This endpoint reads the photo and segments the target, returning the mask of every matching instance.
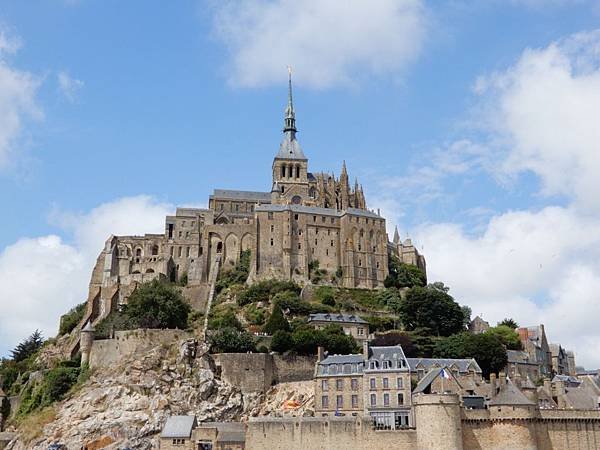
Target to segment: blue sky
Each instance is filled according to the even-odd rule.
[[[51,336],[60,312],[83,300],[91,266],[107,234],[160,231],[163,214],[182,204],[203,205],[213,188],[270,189],[270,164],[280,142],[288,63],[294,67],[294,93],[300,139],[312,170],[339,171],[342,159],[365,186],[369,207],[381,207],[391,228],[397,223],[403,236],[408,232],[427,257],[430,276],[448,283],[457,299],[492,322],[510,314],[523,324],[545,320],[551,338],[575,349],[585,364],[600,366],[597,331],[581,316],[562,315],[568,305],[598,308],[594,293],[597,280],[598,206],[589,194],[596,187],[591,169],[599,167],[592,114],[600,109],[597,96],[581,94],[598,82],[600,5],[584,0],[442,1],[378,0],[369,7],[357,0],[348,3],[280,0],[162,2],[158,1],[0,0],[0,70],[0,130],[0,201],[5,211],[0,244],[0,280],[11,285],[0,289],[0,304],[18,303],[0,321],[0,355],[38,326]],[[534,86],[549,86],[533,100]],[[50,288],[41,280],[52,279]]]

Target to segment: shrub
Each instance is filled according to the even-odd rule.
[[[265,314],[263,309],[259,309],[253,304],[249,304],[244,307],[244,316],[249,323],[253,325],[260,325],[264,324],[265,320]]]
[[[290,326],[286,318],[284,317],[283,312],[279,304],[276,303],[270,316],[263,328],[264,332],[272,336],[275,332],[280,330],[285,331],[290,331]]]
[[[111,330],[118,331],[134,329],[138,327],[136,321],[132,320],[125,312],[113,311],[110,314],[95,325],[95,339],[106,339],[110,337]]]
[[[494,336],[498,338],[507,349],[514,350],[522,350],[522,344],[518,333],[512,328],[506,325],[500,325],[490,328],[484,332],[485,334],[489,334]]]
[[[239,305],[243,306],[249,303],[261,302],[269,302],[275,294],[288,291],[296,294],[296,295],[300,293],[300,288],[294,281],[272,280],[264,280],[250,286],[243,292],[239,295],[237,300]]]
[[[406,287],[411,288],[417,286],[424,287],[427,281],[425,273],[415,265],[402,263],[398,258],[391,256],[388,262],[389,273],[384,282],[386,288],[392,287],[401,288]]]
[[[211,311],[208,323],[208,329],[215,330],[223,328],[232,328],[242,331],[243,327],[241,323],[237,318],[234,309],[230,306],[224,309],[215,308]]]
[[[189,273],[185,272],[180,276],[179,281],[179,285],[184,287],[188,285],[188,274]]]
[[[241,252],[239,260],[231,270],[224,270],[220,272],[215,288],[217,293],[218,293],[224,289],[236,284],[243,284],[247,281],[251,259],[251,254],[250,250],[245,250]]]
[[[283,353],[294,348],[294,340],[291,333],[283,330],[277,330],[273,335],[271,342],[271,350],[281,353]]]
[[[59,335],[64,335],[70,333],[78,324],[82,320],[86,310],[87,303],[84,302],[74,307],[68,312],[60,318]]]
[[[375,332],[379,331],[381,332],[391,330],[396,328],[396,324],[397,320],[393,317],[385,316],[387,317],[373,316],[362,317],[369,323],[369,332]]]
[[[257,352],[260,353],[269,353],[269,349],[265,345],[261,345],[257,347]]]
[[[131,295],[128,300],[125,310],[126,315],[141,328],[178,328],[183,329],[187,328],[188,316],[191,310],[190,306],[184,299],[180,291],[175,287],[166,283],[154,279],[151,283],[142,283]]]
[[[229,327],[216,330],[210,337],[210,341],[212,350],[217,353],[243,353],[255,351],[255,339],[250,333]]]

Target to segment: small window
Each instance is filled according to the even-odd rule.
[[[302,229],[299,229],[298,231],[298,235],[300,235],[301,237],[302,233]]]
[[[369,364],[369,369],[377,369],[378,367],[378,365],[377,361],[370,361]]]
[[[298,249],[301,250],[302,246],[301,247],[301,243],[298,243]]]
[[[270,232],[273,233],[274,231],[274,225],[271,225],[270,228]]]
[[[352,380],[351,378],[351,390],[356,391],[358,390],[358,379],[353,378]]]
[[[343,397],[342,395],[338,395],[337,397],[336,395],[336,405],[338,409],[344,408],[343,407]]]
[[[270,242],[270,246],[273,246],[274,245],[274,241],[271,237]]]
[[[385,406],[389,406],[390,402],[390,398],[389,393],[384,393],[383,397],[384,405]]]
[[[186,254],[189,259],[190,256],[190,247],[187,247],[186,250]]]
[[[399,406],[402,405],[404,405],[404,394],[402,393],[398,393],[397,396],[397,401]]]
[[[329,387],[328,380],[322,380],[321,385],[322,391],[328,391],[328,385]]]
[[[343,390],[343,380],[341,379],[337,379],[336,382],[336,390],[341,391],[339,390]]]
[[[294,219],[297,220],[298,220],[299,216],[298,214],[294,214]]]
[[[385,389],[389,389],[389,382],[388,378],[383,378],[383,388]]]
[[[273,212],[268,212],[268,219],[271,220],[273,219]]]
[[[376,406],[377,403],[376,398],[376,394],[371,394],[370,397],[370,402],[371,406]]]
[[[328,408],[329,406],[328,397],[327,395],[323,395],[321,399],[322,408]]]
[[[362,327],[358,327],[357,330],[357,335],[361,336],[364,335],[364,329]]]
[[[180,257],[181,259],[182,255],[182,247],[178,247],[178,257]]]
[[[332,240],[330,245],[333,247],[333,242]]]
[[[351,396],[352,408],[358,408],[358,395],[353,395]]]
[[[370,378],[370,389],[376,389],[376,379],[374,378]]]
[[[403,379],[401,378],[397,378],[397,388],[399,389],[403,389]]]
[[[324,215],[322,218],[322,223],[325,223],[326,222],[326,218]]]
[[[313,222],[316,222],[316,216],[313,216]]]
[[[203,247],[200,247],[199,250],[199,254],[200,256],[203,255]]]
[[[315,239],[315,245],[318,245],[318,241],[319,240]]]
[[[332,217],[331,220],[331,224],[334,224],[335,222],[335,218]]]
[[[363,260],[359,259],[359,265],[358,263],[359,267],[362,267],[362,261]]]

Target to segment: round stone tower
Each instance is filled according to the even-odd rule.
[[[80,339],[81,361],[81,366],[89,365],[90,355],[92,347],[94,340],[94,335],[95,331],[90,322],[88,322],[80,332]]]
[[[417,450],[463,450],[462,429],[460,407],[460,401],[458,395],[454,394],[424,394],[416,394],[413,398],[417,436]]]

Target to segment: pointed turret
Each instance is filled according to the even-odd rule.
[[[283,131],[286,132],[296,133],[297,129],[295,123],[295,114],[293,104],[292,90],[291,71],[291,67],[288,67],[288,102],[287,106],[285,110],[284,127]]]
[[[291,68],[288,67],[289,78],[288,79],[288,103],[285,110],[284,117],[284,126],[283,130],[284,134],[284,138],[280,146],[280,148],[276,158],[286,159],[307,160],[296,137],[296,131],[295,112],[293,104],[291,73]]]
[[[397,245],[398,244],[400,243],[400,237],[397,226],[395,226],[394,236],[393,239],[393,243]]]

